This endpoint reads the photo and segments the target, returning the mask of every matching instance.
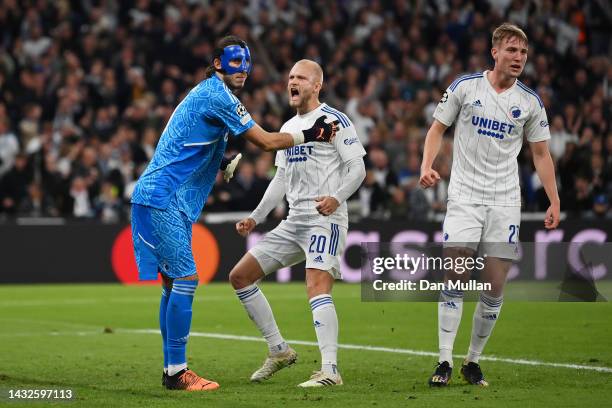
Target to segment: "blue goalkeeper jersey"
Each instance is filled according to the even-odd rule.
[[[194,222],[198,219],[215,180],[229,135],[238,136],[255,125],[250,115],[221,79],[214,75],[195,86],[175,109],[162,134],[152,159],[135,186],[131,202],[160,209],[166,209],[172,199],[176,199],[179,210],[183,212]]]

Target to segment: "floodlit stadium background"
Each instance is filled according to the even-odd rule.
[[[493,27],[508,20],[524,28],[530,40],[528,62],[521,80],[540,95],[546,108],[552,137],[550,147],[556,165],[563,217],[555,239],[609,241],[612,230],[612,5],[604,0],[570,1],[266,1],[4,1],[0,2],[0,284],[0,333],[3,343],[0,387],[76,387],[84,405],[152,405],[151,392],[167,404],[172,398],[157,388],[157,337],[131,331],[155,329],[157,287],[122,287],[117,282],[134,283],[135,269],[128,230],[129,199],[136,177],[142,172],[173,109],[190,88],[203,79],[216,39],[230,32],[248,40],[256,65],[239,97],[256,121],[268,130],[276,130],[293,115],[286,98],[287,73],[295,61],[306,57],[320,62],[326,74],[322,100],[350,116],[368,153],[366,181],[348,203],[352,225],[344,267],[351,281],[359,281],[359,243],[421,237],[436,241],[443,219],[452,153],[452,130],[448,131],[435,167],[444,178],[437,189],[423,191],[417,186],[424,136],[443,90],[459,75],[491,68],[490,38]],[[269,387],[249,390],[260,403],[304,405],[323,400],[327,405],[398,404],[474,403],[479,398],[496,405],[586,403],[605,405],[610,396],[610,308],[606,305],[509,303],[485,353],[544,364],[491,363],[499,393],[476,394],[461,387],[439,396],[423,387],[436,357],[416,353],[374,354],[359,348],[339,356],[350,375],[346,391],[336,394],[292,394],[293,384],[306,375],[317,355],[309,345],[299,370]],[[273,157],[235,137],[227,152],[242,152],[245,157],[234,179],[226,185],[219,176],[195,235],[194,247],[201,280],[225,281],[230,268],[254,241],[286,215],[286,208],[276,208],[269,221],[246,241],[233,232],[233,224],[256,206],[274,173]],[[342,285],[337,288],[342,343],[430,352],[435,349],[435,310],[430,304],[361,304],[358,286]],[[251,366],[259,362],[262,344],[204,338],[191,344],[189,357],[218,376],[227,393],[213,401],[219,405],[260,405],[238,393]],[[217,283],[197,293],[195,331],[254,336],[255,332],[227,283]],[[543,213],[548,204],[526,147],[518,156],[523,204],[522,242],[535,242],[541,237]],[[306,302],[300,283],[268,286],[270,301],[279,303],[278,319],[290,339],[313,340]],[[301,281],[302,266],[278,272],[270,281]],[[139,380],[130,388],[118,367],[135,360],[128,371]],[[550,366],[546,363],[608,367],[608,371]],[[225,349],[234,355],[226,361],[214,359]],[[97,382],[82,379],[98,369]],[[97,338],[104,328],[118,336]],[[458,338],[457,350],[466,342],[467,331]],[[31,283],[66,283],[70,285],[35,285]],[[283,312],[296,314],[299,325]],[[528,282],[535,276],[519,276]]]

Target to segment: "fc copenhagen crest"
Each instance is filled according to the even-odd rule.
[[[516,106],[512,106],[510,109],[511,116],[516,119],[517,117],[518,119],[521,115],[521,111],[520,107]]]

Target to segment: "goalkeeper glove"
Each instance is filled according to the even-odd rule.
[[[339,121],[326,122],[326,116],[324,115],[318,118],[315,122],[311,128],[302,131],[304,138],[304,143],[313,142],[330,142],[335,136],[338,129]]]
[[[228,158],[223,157],[220,165],[220,169],[223,173],[223,177],[225,182],[229,182],[233,176],[235,170],[242,156],[240,153],[236,155],[228,159]]]

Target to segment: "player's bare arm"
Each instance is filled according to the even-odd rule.
[[[440,149],[443,135],[445,131],[448,127],[438,120],[435,119],[427,133],[424,146],[423,159],[421,166],[421,173],[419,183],[422,188],[428,188],[434,186],[440,179],[439,173],[432,168],[433,163]]]
[[[534,166],[544,188],[550,203],[550,205],[546,212],[544,223],[546,229],[554,229],[559,225],[560,219],[560,201],[557,189],[554,166],[552,158],[549,150],[547,141],[530,142],[530,146],[532,153]]]

